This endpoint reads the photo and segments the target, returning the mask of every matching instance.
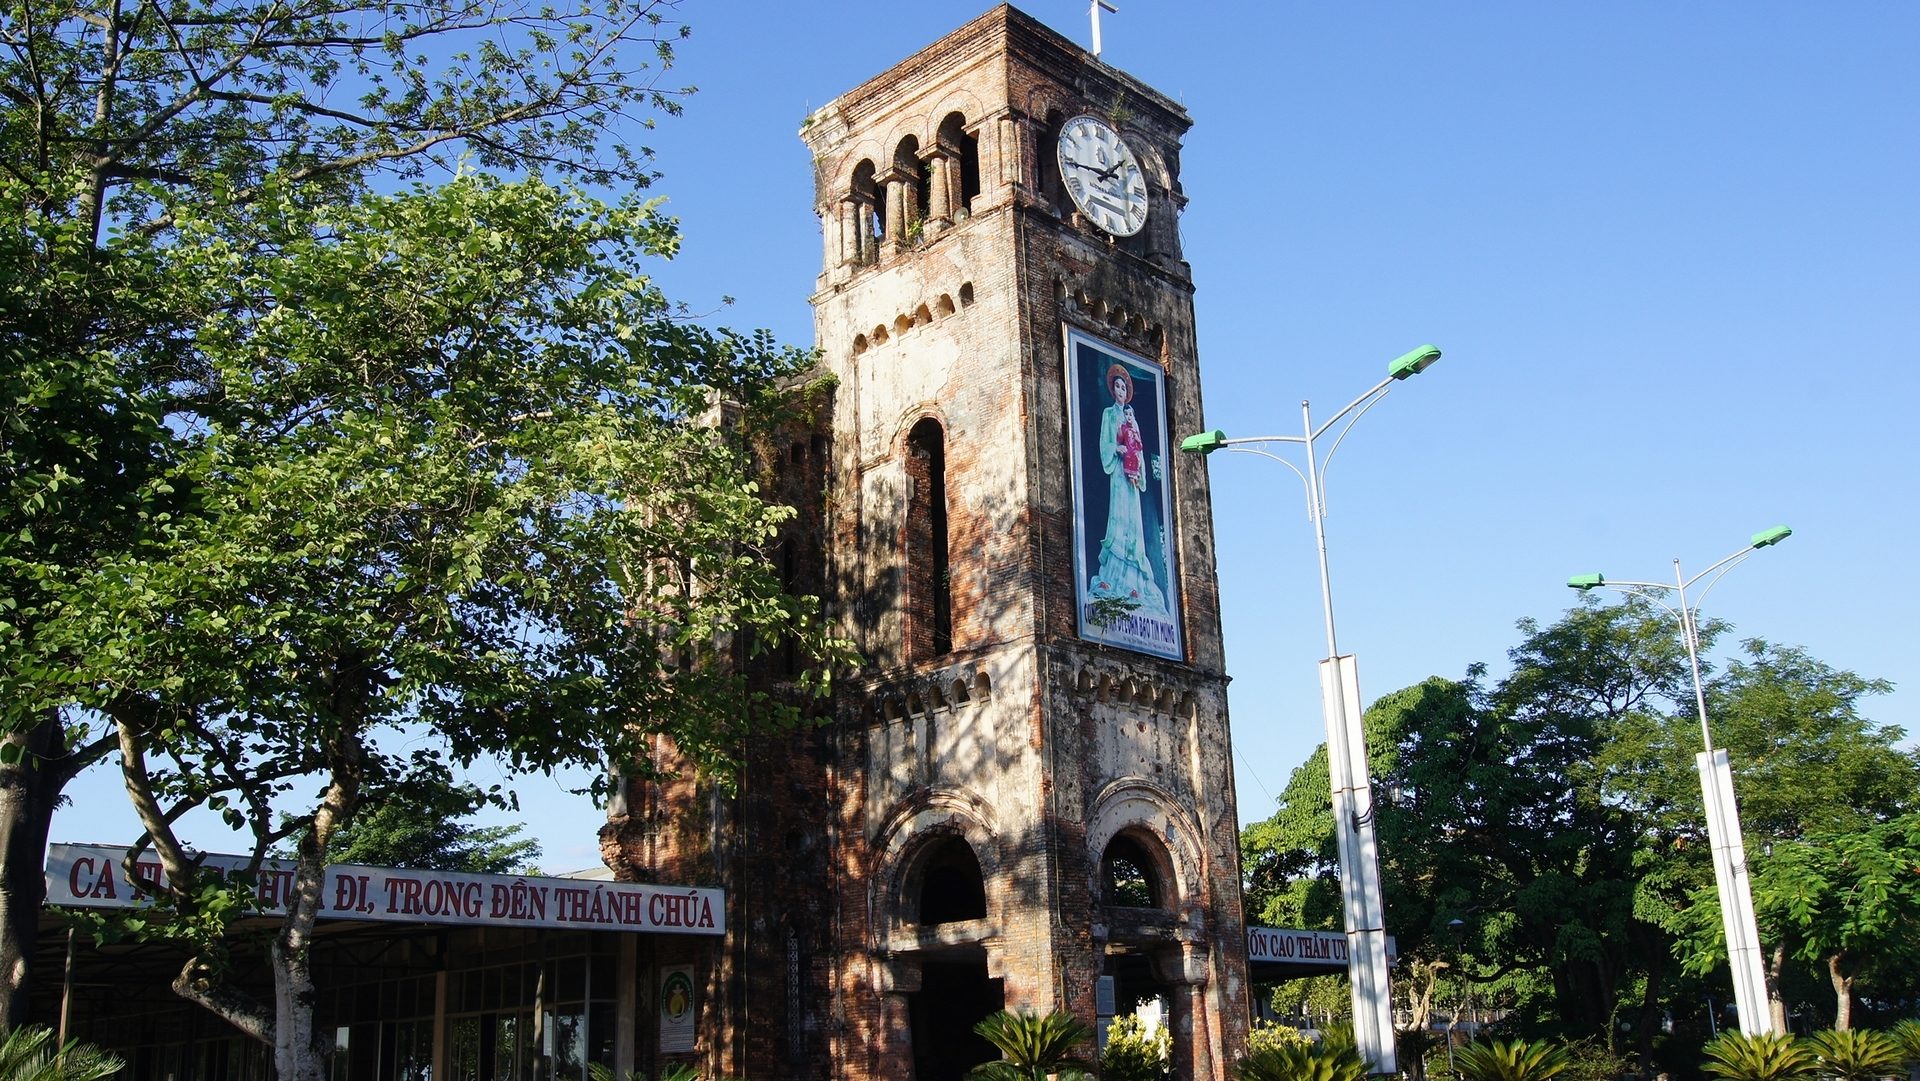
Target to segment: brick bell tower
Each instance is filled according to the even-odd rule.
[[[1191,275],[1179,248],[1179,142],[1191,122],[1180,106],[1010,7],[1000,6],[821,108],[800,129],[813,158],[825,260],[813,301],[822,365],[836,377],[825,527],[828,596],[870,666],[839,701],[833,864],[841,870],[831,940],[836,1076],[938,1081],[994,1055],[969,1029],[993,1009],[1067,1010],[1091,1024],[1157,1000],[1173,1028],[1178,1077],[1220,1079],[1245,1038],[1248,991],[1235,806],[1208,483],[1201,458],[1177,454],[1178,435],[1202,426]]]
[[[1191,278],[1179,246],[1181,107],[1014,9],[999,6],[806,117],[825,255],[813,300],[822,367],[834,384],[810,425],[784,434],[767,464],[771,492],[802,511],[782,545],[795,586],[821,595],[866,665],[842,684],[819,728],[753,743],[734,793],[715,790],[684,769],[674,780],[626,782],[601,839],[619,876],[726,888],[726,939],[652,939],[635,945],[637,977],[657,989],[663,974],[692,972],[698,1037],[655,1046],[646,1013],[635,1037],[638,1062],[660,1064],[687,1052],[711,1075],[846,1081],[954,1081],[997,1054],[971,1027],[994,1010],[1067,1011],[1093,1026],[1151,1003],[1171,1027],[1177,1077],[1221,1081],[1245,1041],[1249,995],[1226,692],[1207,478],[1202,458],[1177,454],[1178,434],[1202,426]]]

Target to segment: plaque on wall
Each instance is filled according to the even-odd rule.
[[[664,1054],[690,1053],[695,1047],[695,995],[692,966],[673,966],[661,969],[659,993],[659,1051]]]
[[[1078,633],[1083,639],[1177,660],[1184,659],[1173,542],[1173,501],[1169,478],[1166,374],[1159,365],[1072,327],[1065,328],[1065,377],[1073,493],[1073,513]]]

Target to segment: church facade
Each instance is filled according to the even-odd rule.
[[[1191,276],[1179,243],[1181,139],[1191,122],[1180,105],[1003,5],[851,90],[804,119],[824,252],[813,300],[822,371],[810,417],[763,450],[775,495],[801,509],[781,552],[795,588],[819,594],[866,664],[839,687],[817,726],[757,744],[731,793],[693,779],[628,782],[601,836],[617,877],[720,887],[726,895],[725,938],[649,940],[643,966],[692,974],[698,1066],[715,1076],[943,1081],[994,1055],[971,1028],[992,1011],[1068,1012],[1093,1025],[1152,1002],[1172,1024],[1178,1077],[1220,1080],[1245,1041],[1250,995],[1208,479],[1202,457],[1176,454],[1179,435],[1202,427]]]

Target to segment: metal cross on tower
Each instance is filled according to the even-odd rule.
[[[1111,13],[1117,13],[1117,7],[1106,0],[1090,0],[1089,12],[1092,31],[1092,43],[1091,52],[1093,56],[1097,57],[1101,54],[1102,48],[1100,25],[1100,12],[1104,10]]]

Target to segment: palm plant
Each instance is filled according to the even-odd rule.
[[[685,1063],[670,1065],[660,1074],[658,1081],[702,1081],[702,1077],[697,1068]],[[617,1075],[611,1067],[595,1062],[587,1065],[590,1081],[617,1081]],[[627,1081],[646,1081],[638,1075],[629,1074]]]
[[[1785,1034],[1769,1033],[1751,1036],[1737,1031],[1728,1031],[1710,1041],[1703,1049],[1703,1072],[1726,1081],[1800,1081],[1813,1075],[1817,1062],[1814,1052],[1806,1042]]]
[[[118,1057],[93,1046],[70,1041],[56,1049],[53,1045],[54,1033],[45,1027],[19,1027],[8,1033],[0,1043],[0,1081],[97,1081],[119,1072],[125,1065]]]
[[[1871,1081],[1892,1076],[1901,1067],[1902,1057],[1900,1047],[1892,1037],[1882,1032],[1860,1029],[1822,1031],[1807,1038],[1818,1059],[1818,1071],[1821,1076],[1839,1081]]]
[[[987,1017],[975,1026],[974,1031],[1001,1051],[1003,1059],[976,1066],[967,1076],[985,1081],[1044,1081],[1050,1075],[1057,1075],[1062,1080],[1089,1076],[1090,1063],[1073,1055],[1073,1048],[1092,1036],[1092,1029],[1070,1014],[1058,1011],[1044,1016],[1003,1010]]]
[[[1257,1048],[1233,1068],[1235,1081],[1364,1081],[1369,1072],[1367,1065],[1353,1048],[1328,1043],[1276,1042]]]
[[[1565,1050],[1545,1041],[1514,1040],[1472,1044],[1454,1054],[1456,1072],[1465,1081],[1545,1081],[1566,1070],[1573,1064]]]
[[[1888,1033],[1900,1048],[1902,1056],[1911,1067],[1920,1070],[1920,1020],[1909,1019],[1898,1022]]]

